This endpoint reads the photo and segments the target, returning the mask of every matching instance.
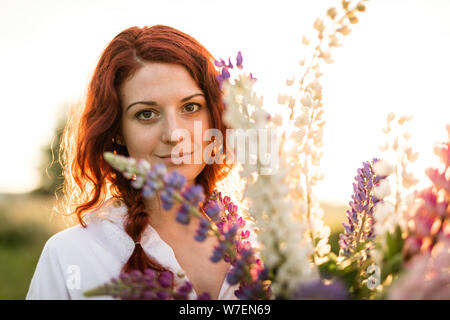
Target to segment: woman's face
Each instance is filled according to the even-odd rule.
[[[203,150],[211,143],[202,139],[205,131],[211,127],[210,113],[203,93],[186,69],[180,65],[164,63],[148,62],[134,74],[134,76],[123,83],[119,92],[122,106],[121,135],[130,156],[137,159],[145,159],[151,164],[164,163],[169,171],[175,170],[184,175],[189,183],[193,183],[194,180],[206,165],[203,156]],[[194,135],[194,122],[195,126],[196,135]],[[185,163],[181,163],[183,159]]]

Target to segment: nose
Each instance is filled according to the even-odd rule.
[[[180,142],[184,139],[185,131],[180,125],[180,119],[178,119],[176,112],[171,111],[166,113],[166,115],[161,136],[161,141],[166,144],[172,144],[174,145]]]

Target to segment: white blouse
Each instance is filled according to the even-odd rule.
[[[103,284],[118,276],[123,266],[126,262],[134,249],[134,242],[128,234],[124,231],[123,222],[127,212],[127,206],[121,201],[114,198],[108,198],[102,207],[87,214],[86,218],[87,228],[78,225],[64,230],[52,236],[46,243],[40,257],[27,294],[26,299],[114,299],[110,296],[99,296],[90,298],[84,297],[83,292]],[[189,280],[187,276],[181,277],[184,272],[180,266],[171,247],[164,241],[160,237],[155,229],[148,225],[142,236],[140,243],[145,251],[174,273],[176,284]],[[219,300],[230,300],[238,299],[233,292],[238,289],[238,285],[230,286],[225,278],[218,297]],[[196,299],[197,294],[194,289],[188,299]]]

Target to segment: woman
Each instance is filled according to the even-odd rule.
[[[27,295],[27,299],[84,299],[83,292],[108,281],[123,271],[149,268],[172,271],[177,281],[190,280],[194,289],[190,299],[207,291],[213,299],[234,299],[234,287],[230,287],[224,280],[230,265],[225,262],[213,263],[209,260],[216,242],[213,237],[202,243],[193,240],[199,220],[194,220],[187,226],[177,223],[175,217],[178,206],[169,211],[163,211],[158,197],[147,199],[142,197],[141,192],[131,187],[130,182],[106,163],[101,156],[107,151],[147,160],[150,164],[165,163],[168,171],[176,170],[186,177],[188,184],[200,184],[208,198],[217,184],[233,168],[223,160],[207,164],[203,154],[210,141],[193,140],[199,126],[203,137],[206,130],[216,128],[225,135],[226,128],[221,119],[224,108],[221,92],[211,54],[193,38],[171,27],[158,25],[143,28],[132,27],[118,34],[105,49],[93,74],[81,112],[75,112],[66,127],[63,140],[65,167],[65,192],[67,205],[77,204],[74,209],[79,225],[56,234],[47,241],[40,258]],[[187,163],[178,164],[172,153],[180,143],[192,146],[179,154]],[[219,149],[224,160],[226,154],[225,139]],[[188,135],[177,136],[181,131]]]

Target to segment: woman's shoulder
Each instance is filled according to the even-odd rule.
[[[53,249],[73,247],[82,248],[84,243],[91,240],[95,237],[105,229],[105,224],[102,222],[110,222],[116,225],[119,225],[127,211],[123,203],[119,199],[113,198],[109,198],[99,207],[87,213],[84,218],[85,226],[79,224],[74,226],[69,227],[56,233],[49,238],[45,244],[49,249],[53,248]]]

